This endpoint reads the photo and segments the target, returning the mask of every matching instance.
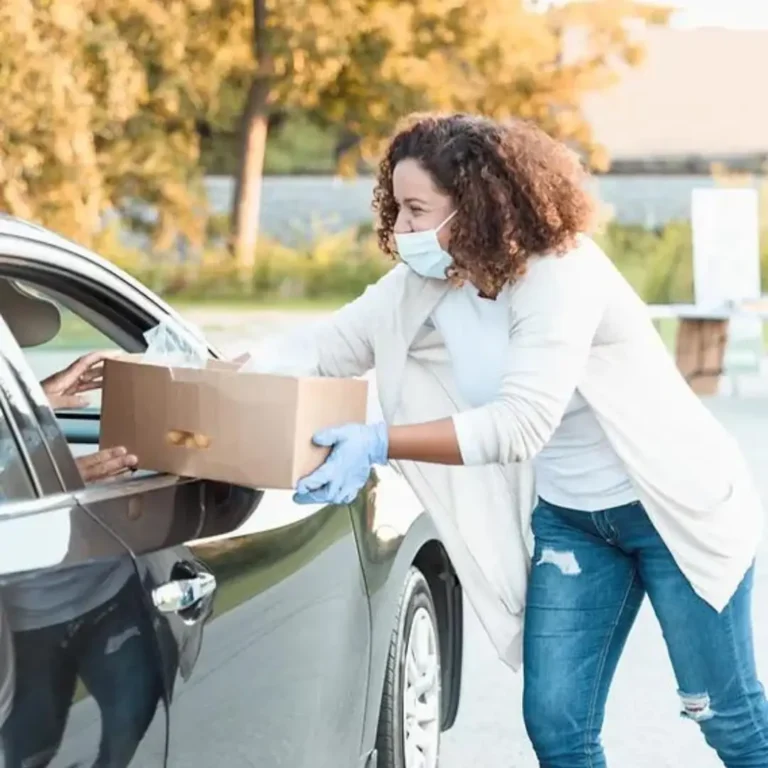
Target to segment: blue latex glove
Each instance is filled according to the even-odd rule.
[[[331,451],[325,462],[315,471],[298,482],[294,499],[296,503],[348,504],[354,500],[367,481],[373,466],[386,464],[388,452],[388,432],[386,424],[380,423],[374,425],[350,424],[322,430],[314,435],[313,441],[316,445],[331,447]]]

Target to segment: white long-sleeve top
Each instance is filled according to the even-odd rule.
[[[506,360],[498,397],[485,405],[469,409],[458,391],[447,351],[440,337],[423,325],[451,286],[445,282],[421,278],[401,265],[340,311],[316,334],[317,374],[354,377],[375,366],[379,398],[388,424],[408,424],[452,416],[465,465],[461,468],[399,461],[401,470],[433,519],[465,590],[501,657],[516,668],[520,661],[520,642],[531,541],[530,516],[535,497],[531,461],[550,440],[577,389],[595,414],[610,443],[622,461],[649,516],[694,590],[717,611],[724,609],[754,559],[765,518],[759,497],[737,444],[688,387],[656,332],[645,305],[595,243],[585,237],[574,250],[562,256],[546,255],[531,261],[527,272],[510,290]]]
[[[551,438],[533,459],[537,495],[550,503],[579,511],[592,512],[616,507],[637,501],[637,495],[625,467],[608,440],[592,409],[577,390],[573,394]],[[447,293],[434,310],[429,321],[439,332],[448,351],[457,388],[465,403],[473,407],[479,407],[499,397],[506,367],[507,352],[509,345],[509,291],[505,290],[494,300],[483,298],[472,284],[466,283],[461,287]]]

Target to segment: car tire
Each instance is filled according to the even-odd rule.
[[[377,739],[378,768],[436,768],[439,761],[441,722],[441,680],[439,626],[430,588],[426,579],[418,569],[412,567],[409,571],[401,593],[399,606],[390,646],[381,706]]]

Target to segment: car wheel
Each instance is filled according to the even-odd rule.
[[[429,585],[420,571],[412,567],[408,574],[401,595],[397,619],[391,642],[381,707],[377,740],[378,768],[434,768],[438,765],[441,727],[441,679],[439,633],[436,613]]]

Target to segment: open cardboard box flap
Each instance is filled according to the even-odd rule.
[[[125,355],[105,361],[100,443],[103,448],[121,445],[138,457],[141,468],[262,488],[294,488],[298,480],[322,464],[329,450],[312,445],[311,436],[319,429],[350,422],[366,422],[368,382],[360,379],[302,378],[238,372],[238,364],[211,360],[205,369],[165,366],[146,362],[140,356]]]

